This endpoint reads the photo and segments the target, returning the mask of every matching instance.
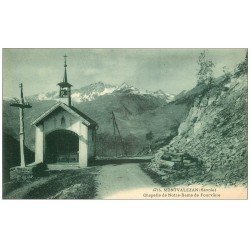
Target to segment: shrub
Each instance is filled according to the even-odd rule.
[[[32,172],[35,178],[36,177],[41,177],[49,175],[47,174],[49,173],[45,171],[48,169],[48,168],[46,164],[44,163],[38,163],[37,165],[32,168]]]

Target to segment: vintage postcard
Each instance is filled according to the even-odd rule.
[[[3,199],[198,199],[247,199],[248,182],[247,147],[247,129],[248,53],[247,49],[3,49],[3,165]]]

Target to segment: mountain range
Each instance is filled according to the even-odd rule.
[[[143,90],[135,87],[126,83],[119,86],[112,85],[101,82],[97,82],[77,89],[72,88],[72,93],[71,95],[72,101],[79,103],[88,101],[92,101],[100,96],[107,95],[126,94],[137,95],[141,95],[150,97],[151,96],[162,99],[167,102],[174,100],[174,95],[166,93],[162,90],[154,91]],[[58,100],[58,91],[49,91],[51,92],[41,93],[27,97],[27,101],[37,101],[54,100]]]

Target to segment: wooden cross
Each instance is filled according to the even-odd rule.
[[[20,108],[19,109],[20,127],[20,134],[19,132],[20,140],[20,152],[21,164],[20,162],[21,167],[25,167],[26,166],[25,162],[24,147],[25,134],[24,131],[24,109],[27,108],[31,108],[32,106],[28,103],[24,101],[23,92],[23,85],[22,83],[18,86],[20,87],[21,95],[20,101],[14,102],[9,105],[11,106]]]

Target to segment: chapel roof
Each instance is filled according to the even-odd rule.
[[[61,82],[56,85],[59,85],[61,87],[69,87],[74,86],[67,82]]]
[[[41,123],[45,120],[52,115],[52,113],[56,111],[57,109],[61,108],[67,111],[71,114],[76,117],[80,120],[82,121],[82,123],[89,127],[97,127],[98,125],[97,123],[85,114],[76,108],[72,106],[69,106],[64,103],[60,102],[57,102],[56,104],[52,106],[52,107],[41,115],[35,120],[32,123],[32,125],[37,125]]]

